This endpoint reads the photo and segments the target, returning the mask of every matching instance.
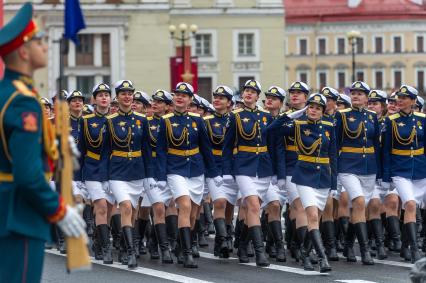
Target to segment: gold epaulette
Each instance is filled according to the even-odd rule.
[[[210,115],[202,118],[205,120],[208,120],[214,118],[214,115]]]
[[[293,113],[294,111],[291,109],[289,110],[282,114],[282,115],[289,114]],[[280,115],[281,115],[281,114],[280,113]]]
[[[303,120],[295,120],[294,123],[299,125],[303,125],[308,124],[308,122]]]
[[[235,114],[241,112],[245,109],[241,108],[239,108],[234,110],[231,112]]]
[[[191,112],[188,112],[188,115],[191,116],[196,117],[200,117],[200,114]]]
[[[12,82],[17,91],[21,94],[28,96],[35,97],[35,98],[37,97],[36,93],[32,92],[23,82],[18,80],[15,80]]]
[[[174,113],[170,113],[162,116],[163,119],[167,119],[173,117],[174,115]]]
[[[82,118],[85,119],[87,119],[95,117],[95,114],[91,113],[93,114],[88,114],[83,116]]]
[[[344,109],[338,110],[338,112],[342,113],[349,112],[353,109],[350,108],[346,108]]]
[[[425,118],[426,116],[426,114],[419,112],[414,112],[413,114],[416,116]]]
[[[400,114],[399,113],[395,113],[395,114],[389,116],[389,118],[390,120],[394,120],[400,117]]]
[[[374,111],[367,109],[365,110],[369,112],[377,115],[378,114]]]
[[[333,123],[332,123],[328,121],[321,121],[322,124],[330,126],[334,126]]]
[[[115,114],[108,115],[107,118],[107,119],[111,119],[116,117],[120,114],[117,113],[113,113]]]
[[[136,116],[143,117],[145,118],[147,116],[144,114],[142,114],[138,112],[133,112]]]
[[[153,120],[153,116],[149,116],[151,117],[147,117],[148,122],[149,121]]]

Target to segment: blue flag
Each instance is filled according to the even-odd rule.
[[[65,32],[64,36],[73,41],[78,46],[79,42],[77,35],[80,30],[85,28],[84,17],[81,10],[79,0],[65,0],[65,11],[64,15],[65,25]]]

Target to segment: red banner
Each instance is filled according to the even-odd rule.
[[[182,57],[180,48],[177,48],[177,56],[170,58],[170,80],[171,84],[170,88],[172,92],[175,87],[178,82],[185,82],[189,83],[194,87],[194,91],[197,92],[198,88],[198,57],[190,57],[190,49],[187,45],[185,48],[185,63]]]

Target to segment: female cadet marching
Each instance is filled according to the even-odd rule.
[[[110,158],[109,164],[110,188],[120,208],[121,216],[122,235],[127,253],[127,256],[122,256],[122,264],[127,264],[129,268],[134,268],[137,266],[136,255],[133,238],[133,225],[139,198],[143,191],[144,178],[145,182],[148,186],[154,186],[152,155],[149,143],[149,138],[148,123],[145,115],[135,112],[131,110],[133,99],[134,88],[131,81],[127,80],[123,80],[116,83],[115,87],[115,91],[120,111],[107,117],[107,133]]]
[[[370,89],[368,85],[363,82],[358,81],[353,83],[350,89],[352,108],[340,110],[336,113],[336,129],[337,149],[340,153],[338,160],[338,177],[342,185],[346,190],[352,203],[351,221],[346,237],[344,254],[349,262],[356,262],[353,247],[356,234],[360,248],[362,261],[363,265],[373,265],[374,263],[369,250],[367,229],[365,213],[365,208],[372,196],[376,182],[376,178],[380,168],[379,151],[380,153],[379,141],[380,131],[376,113],[366,109]]]
[[[113,196],[109,189],[108,182],[108,166],[109,156],[106,150],[105,138],[107,123],[106,125],[107,116],[111,99],[111,92],[110,88],[107,84],[101,83],[94,87],[92,93],[96,103],[95,113],[83,116],[80,122],[80,136],[79,149],[81,153],[81,169],[83,179],[91,200],[93,201],[95,216],[97,242],[102,246],[102,259],[104,264],[112,264],[113,262],[111,251],[109,220],[112,207],[115,201]]]
[[[287,115],[283,115],[278,119],[272,123],[268,129],[274,136],[274,138],[280,139],[286,135],[294,136],[298,154],[297,161],[291,179],[296,186],[301,201],[307,215],[308,227],[308,236],[311,241],[305,241],[305,245],[301,248],[301,255],[303,259],[309,256],[309,242],[312,242],[319,257],[319,262],[320,272],[326,272],[331,271],[324,248],[319,230],[319,220],[322,212],[325,208],[330,189],[335,189],[337,185],[337,163],[334,127],[333,123],[327,120],[323,120],[323,116],[326,108],[326,98],[321,94],[312,94],[307,101],[306,115],[302,109],[299,114],[293,113],[295,120],[291,120]],[[304,269],[313,270],[314,267],[305,265]]]
[[[232,176],[225,176],[221,186],[216,186],[213,180],[208,175],[206,180],[213,203],[214,209],[214,224],[216,233],[215,237],[214,254],[222,258],[228,258],[230,253],[230,248],[227,243],[227,228],[232,221],[232,217],[226,217],[226,211],[229,204],[233,207],[236,203],[238,195],[238,188]],[[212,151],[215,159],[216,165],[222,176],[222,162],[223,144],[227,125],[229,117],[228,108],[231,103],[233,95],[233,91],[228,86],[218,86],[213,93],[213,104],[216,110],[214,114],[204,118],[207,128],[207,130],[212,147]]]
[[[426,136],[425,131],[425,114],[412,111],[419,91],[410,86],[404,85],[397,92],[397,104],[400,112],[391,115],[386,119],[383,138],[383,177],[382,187],[389,189],[391,181],[397,190],[402,202],[402,206],[405,210],[404,217],[403,234],[406,239],[406,248],[410,247],[411,261],[413,263],[419,259],[420,255],[417,244],[416,215],[416,204],[420,204],[424,199],[425,195],[426,177],[426,157],[424,152],[424,148]]]
[[[180,238],[180,250],[183,256],[183,261],[184,267],[191,268],[197,268],[197,264],[193,260],[191,244],[191,233],[198,233],[193,229],[199,206],[202,200],[204,189],[204,172],[208,176],[212,177],[216,185],[220,186],[223,181],[216,168],[212,152],[205,125],[199,114],[192,113],[187,111],[193,97],[194,93],[193,87],[187,83],[182,82],[177,84],[173,100],[174,102],[174,112],[163,116],[160,122],[158,131],[156,153],[157,165],[156,169],[158,181],[157,184],[160,190],[170,189],[177,205],[179,209],[178,214],[178,223]]]
[[[173,260],[171,256],[167,234],[166,222],[165,218],[166,208],[171,202],[173,197],[170,190],[161,189],[157,186],[152,186],[150,187],[146,185],[145,195],[152,205],[154,228],[155,234],[153,235],[157,240],[151,239],[152,242],[159,245],[161,252],[161,258],[163,263],[173,263]],[[162,116],[166,114],[170,105],[172,104],[173,98],[171,94],[164,90],[157,90],[152,97],[152,107],[154,115],[152,117],[148,117],[150,142],[152,150],[152,154],[154,165],[156,165],[156,148],[159,124]]]
[[[235,178],[242,196],[242,208],[239,213],[245,213],[245,223],[241,232],[241,237],[239,241],[238,253],[240,262],[247,263],[249,260],[247,253],[247,246],[251,238],[255,250],[257,266],[268,266],[269,263],[264,253],[260,222],[260,202],[265,199],[271,180],[273,174],[272,161],[269,152],[268,144],[271,140],[267,138],[266,131],[266,127],[272,122],[272,117],[267,111],[261,110],[256,106],[261,90],[260,84],[254,80],[248,80],[243,87],[242,98],[246,107],[234,111],[229,120],[229,125],[226,132],[223,149],[223,166],[222,171],[224,175],[233,175]]]

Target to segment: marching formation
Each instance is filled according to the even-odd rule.
[[[104,82],[93,87],[92,105],[84,105],[84,96],[77,90],[67,96],[70,108],[71,133],[81,153],[80,168],[74,175],[73,191],[76,201],[86,206],[83,216],[86,221],[88,234],[93,237],[93,253],[107,265],[115,260],[134,268],[140,255],[149,252],[151,259],[161,259],[163,263],[179,263],[188,268],[196,268],[199,248],[207,246],[206,235],[215,234],[214,255],[227,259],[236,248],[239,262],[246,263],[254,255],[257,266],[268,266],[270,258],[285,263],[288,254],[303,265],[304,270],[313,270],[316,263],[320,272],[331,272],[330,261],[338,261],[338,251],[350,262],[356,262],[354,243],[357,238],[363,265],[374,265],[373,257],[385,260],[388,250],[400,252],[403,259],[415,263],[420,257],[420,237],[426,177],[426,167],[423,102],[416,89],[406,84],[389,96],[383,90],[372,90],[361,80],[352,84],[349,96],[325,86],[320,93],[310,93],[310,88],[305,82],[295,82],[286,90],[272,85],[265,93],[264,105],[260,105],[261,86],[258,81],[250,80],[243,84],[240,97],[228,86],[220,85],[214,91],[212,104],[196,94],[189,83],[180,82],[172,93],[159,89],[151,96],[136,90],[130,79],[115,83],[113,90]],[[62,253],[66,252],[62,235],[59,231],[59,248]],[[46,99],[42,99],[47,114],[51,113],[52,105]],[[117,250],[118,258],[113,259],[113,249]],[[283,234],[282,218],[285,224],[285,238]]]

